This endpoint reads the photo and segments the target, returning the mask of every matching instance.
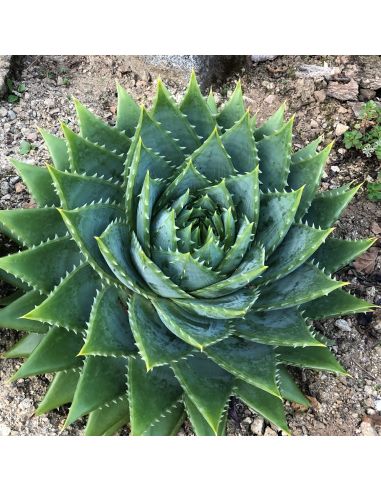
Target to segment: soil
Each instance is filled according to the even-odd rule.
[[[241,78],[246,101],[261,122],[287,100],[287,115],[295,114],[294,143],[298,148],[322,134],[326,143],[337,138],[323,178],[322,189],[332,189],[350,181],[361,182],[374,181],[380,168],[379,161],[345,149],[343,145],[340,125],[353,126],[362,100],[379,96],[379,89],[369,84],[375,66],[380,66],[381,57],[337,56],[284,56],[264,63],[248,65],[213,88],[219,102],[224,101],[234,87],[237,78]],[[140,102],[148,105],[154,96],[155,82],[148,72],[143,76],[134,73],[122,57],[48,56],[27,56],[23,61],[23,68],[16,82],[25,84],[26,89],[17,105],[0,100],[0,209],[33,206],[28,194],[9,161],[10,157],[43,165],[49,158],[36,127],[45,128],[58,134],[60,120],[76,128],[74,107],[70,96],[75,96],[110,124],[115,121],[116,105],[115,78]],[[381,313],[375,312],[315,323],[315,328],[331,340],[333,351],[352,377],[346,377],[308,370],[294,370],[295,376],[312,403],[309,409],[285,403],[289,425],[293,435],[381,435],[380,417],[381,401]],[[19,360],[0,360],[0,435],[59,435],[68,409],[63,408],[38,418],[32,415],[50,382],[48,377],[36,377],[10,384],[6,382],[20,365]],[[335,236],[356,239],[372,236],[381,237],[381,208],[379,203],[368,201],[365,184],[336,225]],[[336,277],[350,282],[349,291],[375,304],[381,305],[381,261],[380,240],[374,245],[375,263],[368,273],[360,272],[352,265],[341,270]],[[279,431],[265,422],[234,398],[229,408],[228,435],[281,435]],[[302,64],[323,66],[324,62],[337,69],[334,76],[339,84],[351,81],[348,87],[355,90],[355,95],[347,94],[348,101],[326,96],[331,77],[307,77],[299,69]],[[15,332],[0,329],[0,353],[8,349],[20,336]],[[175,98],[179,100],[185,88],[183,81],[165,80]],[[0,237],[0,256],[10,251],[15,247],[4,237]],[[61,433],[65,435],[79,435],[84,426],[81,421]],[[20,155],[19,149],[21,140],[29,141],[32,148],[27,155]],[[185,423],[179,434],[190,434],[189,425]],[[0,291],[6,287],[0,284]]]

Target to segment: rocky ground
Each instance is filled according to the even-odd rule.
[[[304,145],[322,133],[325,142],[337,139],[323,178],[322,189],[336,188],[345,182],[374,181],[379,169],[379,162],[343,148],[342,133],[352,124],[364,100],[381,98],[381,57],[335,56],[285,57],[259,64],[249,63],[242,71],[216,83],[214,88],[220,103],[229,95],[237,78],[241,77],[247,103],[261,122],[287,99],[288,113],[296,115],[294,132],[296,146]],[[110,123],[114,121],[116,109],[115,79],[119,80],[138,101],[147,104],[152,100],[155,84],[149,72],[138,75],[132,71],[122,57],[34,56],[24,58],[22,71],[13,76],[16,86],[23,82],[25,88],[18,103],[0,102],[0,209],[33,206],[27,192],[9,162],[10,158],[39,163],[47,162],[47,155],[37,128],[42,127],[58,133],[60,120],[75,128],[75,117],[71,96],[75,96]],[[316,329],[332,340],[334,352],[352,377],[343,377],[306,370],[294,372],[303,390],[310,398],[312,405],[308,410],[299,406],[286,404],[289,424],[294,435],[381,435],[381,314],[377,312],[316,323]],[[0,435],[56,435],[60,432],[66,413],[65,408],[41,417],[31,417],[49,382],[44,376],[9,384],[7,380],[20,365],[19,361],[1,360],[0,365]],[[369,202],[363,189],[357,195],[338,223],[335,233],[338,237],[355,238],[374,236],[381,238],[381,208],[379,203]],[[350,291],[369,301],[381,306],[381,265],[380,244],[378,240],[368,259],[343,269],[338,277],[350,281]],[[234,400],[229,410],[228,435],[278,435],[277,430]],[[4,351],[16,340],[17,334],[0,329],[0,352]],[[184,89],[184,81],[167,82],[172,93],[179,99]],[[0,241],[0,256],[10,251],[13,246],[2,237]],[[77,436],[83,427],[81,422],[62,433]],[[180,433],[189,433],[186,423]]]

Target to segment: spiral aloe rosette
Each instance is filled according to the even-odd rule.
[[[229,400],[233,394],[287,433],[282,399],[309,405],[286,369],[289,365],[345,373],[321,337],[314,333],[307,320],[370,310],[372,306],[340,289],[344,284],[329,276],[369,247],[373,240],[349,241],[329,238],[334,223],[359,187],[345,186],[333,191],[317,192],[322,173],[331,145],[318,152],[319,139],[292,154],[292,119],[284,122],[284,105],[263,125],[257,128],[244,107],[240,83],[227,103],[218,111],[212,94],[205,100],[193,74],[183,100],[177,106],[160,80],[152,110],[141,109],[120,86],[116,127],[110,127],[76,101],[80,130],[79,136],[63,124],[64,140],[42,131],[54,164],[43,167],[14,162],[39,208],[0,211],[1,229],[20,244],[23,250],[0,259],[1,276],[18,290],[2,302],[5,306],[0,312],[0,325],[29,333],[4,356],[27,358],[13,379],[54,372],[55,377],[37,411],[38,415],[67,403],[71,403],[66,425],[88,414],[86,434],[107,435],[130,423],[133,435],[174,435],[187,415],[197,435],[224,434]]]

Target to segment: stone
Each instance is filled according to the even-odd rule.
[[[6,80],[8,78],[11,68],[11,62],[12,56],[8,55],[1,55],[0,58],[0,99],[7,93],[7,89]]]
[[[178,80],[179,77],[187,82],[192,69],[194,69],[199,82],[203,89],[207,88],[212,83],[217,80],[225,80],[228,74],[235,70],[239,69],[247,64],[249,58],[245,55],[240,56],[234,55],[134,55],[115,57],[122,66],[121,71],[132,70],[144,80],[150,80],[150,78],[159,76],[168,79]]]
[[[319,123],[316,120],[312,119],[310,123],[310,127],[313,128],[317,128],[319,127]]]
[[[371,89],[364,88],[360,88],[359,95],[359,99],[362,101],[368,101],[375,98],[376,96],[376,91]]]
[[[9,436],[11,433],[11,429],[7,426],[5,424],[1,423],[0,426],[0,436]]]
[[[378,435],[375,429],[371,424],[370,422],[364,421],[360,424],[360,431],[363,436],[378,436]]]
[[[320,79],[324,78],[328,80],[339,73],[340,73],[340,69],[336,67],[330,67],[326,65],[320,66],[322,65],[301,65],[296,72],[296,76],[302,78],[307,78]]]
[[[336,124],[335,133],[336,136],[340,136],[344,134],[349,128],[348,126],[341,123]]]
[[[0,107],[0,117],[6,117],[8,112],[7,109],[2,107],[1,109]]]
[[[264,102],[267,104],[272,104],[277,100],[277,96],[275,95],[270,95],[268,96],[264,99]]]
[[[340,172],[340,168],[337,166],[331,166],[330,169],[333,173],[337,173]]]
[[[264,435],[267,436],[277,436],[278,434],[270,427],[266,427]]]
[[[16,113],[12,110],[8,110],[7,114],[9,119],[12,121],[16,118]]]
[[[324,89],[320,89],[322,90],[316,91],[314,93],[314,97],[317,102],[324,102],[326,98],[326,91]]]
[[[381,412],[381,399],[376,399],[375,402],[375,406],[374,404],[375,409],[379,412]]]
[[[377,90],[381,88],[381,56],[366,56],[365,59],[366,59],[362,70],[360,83],[361,87],[366,89]]]
[[[258,417],[254,419],[252,425],[251,423],[250,429],[252,433],[258,435],[262,435],[264,430],[264,424],[265,426],[264,419]]]
[[[55,105],[55,103],[53,99],[49,98],[48,98],[44,100],[44,104],[49,108],[53,108]]]
[[[337,319],[334,324],[336,324],[334,325],[340,329],[340,330],[348,332],[351,331],[351,327],[349,323],[346,320],[342,319]]]
[[[279,56],[280,55],[251,55],[251,61],[254,63],[259,63],[273,60]]]
[[[327,92],[327,96],[334,98],[341,101],[353,101],[357,100],[358,92],[359,88],[358,84],[354,79],[350,79],[349,82],[330,81],[328,85]]]

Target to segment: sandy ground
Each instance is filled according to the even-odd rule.
[[[294,133],[296,146],[304,145],[321,133],[326,143],[336,137],[336,143],[323,179],[322,189],[331,189],[353,180],[358,182],[375,180],[379,167],[378,161],[344,150],[342,142],[342,125],[352,125],[363,99],[380,96],[376,80],[381,77],[380,57],[280,57],[273,61],[247,67],[223,81],[218,81],[214,88],[221,103],[230,94],[237,78],[241,77],[247,103],[260,121],[272,113],[286,99],[288,103],[288,114],[296,114]],[[48,159],[36,126],[58,133],[60,120],[75,128],[74,108],[70,98],[75,96],[110,123],[114,121],[116,109],[115,79],[119,80],[138,101],[149,104],[153,96],[155,84],[148,72],[142,77],[132,72],[121,57],[46,56],[25,58],[23,69],[15,81],[25,83],[26,91],[17,105],[0,100],[0,208],[26,207],[29,203],[29,196],[8,161],[12,157],[43,164]],[[375,313],[316,322],[316,329],[332,340],[334,352],[353,378],[347,378],[306,370],[295,370],[295,374],[305,393],[311,398],[312,406],[308,411],[295,405],[286,404],[289,425],[294,435],[381,435],[381,427],[377,425],[381,400],[381,315]],[[60,432],[67,410],[63,408],[41,417],[32,416],[50,381],[45,377],[37,377],[8,384],[7,380],[19,366],[21,362],[0,360],[0,435],[55,435]],[[336,226],[336,237],[359,238],[380,235],[381,206],[367,199],[365,191],[360,191]],[[381,306],[381,275],[379,242],[375,245],[378,255],[373,271],[366,274],[359,272],[352,266],[343,269],[337,276],[350,282],[349,291]],[[228,435],[277,435],[277,431],[237,401],[233,400],[229,409]],[[335,69],[332,82],[316,73],[309,77],[300,67],[306,64],[323,66],[324,62]],[[17,333],[0,330],[0,351],[7,350],[18,337]],[[169,81],[169,89],[179,99],[185,83]],[[22,140],[29,141],[33,148],[27,156],[20,156],[19,147]],[[0,255],[4,254],[13,247],[3,236],[0,240]],[[62,433],[72,435],[81,434],[82,421]],[[343,86],[348,84],[350,93],[343,97]],[[188,424],[179,433],[189,434]]]

